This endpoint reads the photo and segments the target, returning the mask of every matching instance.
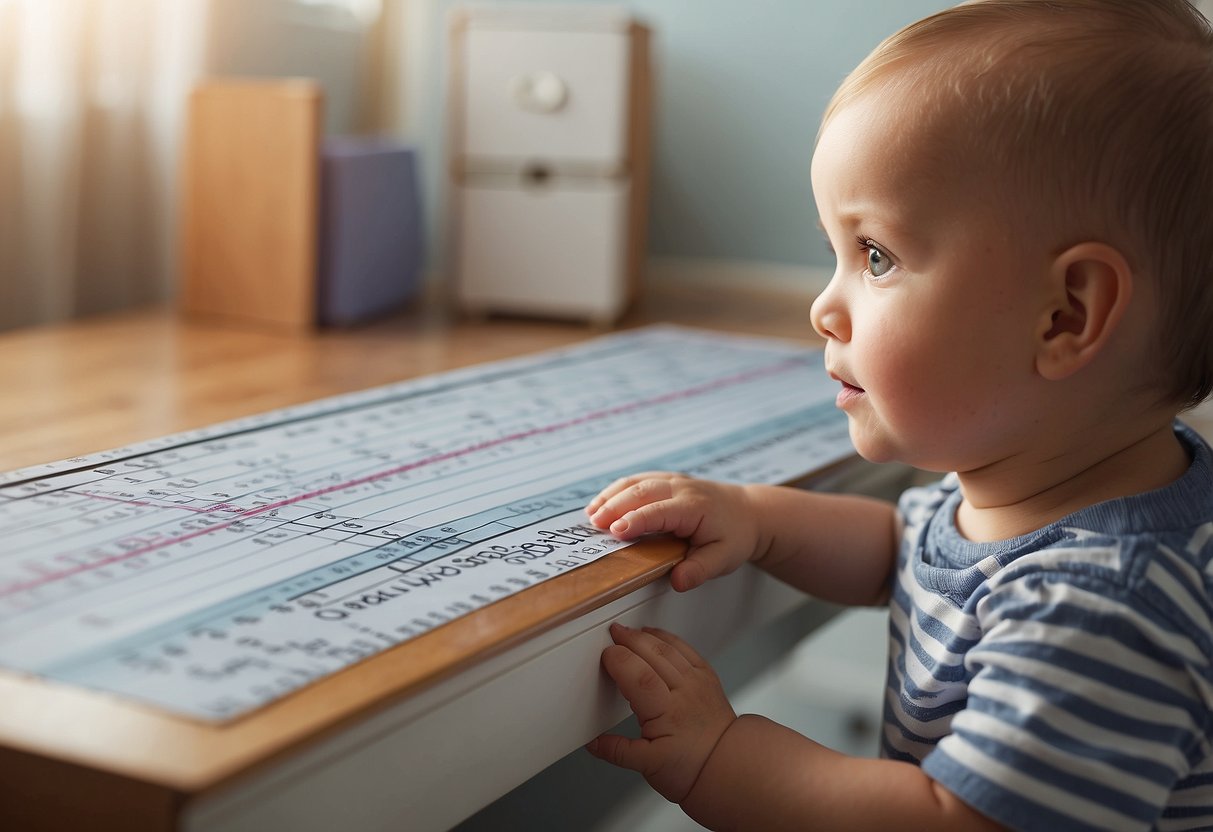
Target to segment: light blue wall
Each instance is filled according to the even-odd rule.
[[[810,154],[822,111],[840,80],[882,39],[907,23],[953,4],[936,0],[633,0],[625,5],[653,27],[656,76],[655,144],[649,250],[655,256],[761,261],[800,265],[833,265],[817,231],[809,178]],[[459,4],[453,0],[434,0],[431,43],[440,43],[427,76],[444,85],[447,12]],[[441,151],[444,139],[443,89],[434,89],[419,123],[429,147]],[[441,217],[438,195],[445,159],[428,158],[430,218]]]

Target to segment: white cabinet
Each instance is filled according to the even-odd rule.
[[[463,152],[466,165],[538,162],[554,164],[620,165],[626,161],[627,68],[629,39],[619,32],[541,31],[518,31],[472,28],[466,32],[466,80],[464,104],[465,126]]]
[[[451,197],[456,299],[464,309],[612,322],[623,312],[638,290],[645,240],[649,150],[648,30],[617,6],[520,6],[463,8],[452,15],[451,154]]]
[[[606,179],[589,187],[578,182],[555,187],[498,187],[470,184],[461,187],[463,245],[459,286],[463,299],[474,307],[564,317],[612,318],[628,302],[626,282],[621,279],[626,267],[626,253],[619,229],[625,225],[629,192],[626,182]]]

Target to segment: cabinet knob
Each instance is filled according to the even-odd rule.
[[[551,113],[560,110],[568,100],[568,88],[566,83],[554,73],[546,70],[513,77],[510,83],[510,94],[514,101],[523,109],[539,113]]]

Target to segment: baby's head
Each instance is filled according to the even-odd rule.
[[[1202,17],[1184,0],[982,0],[952,8],[911,25],[886,40],[846,79],[827,109],[822,134],[843,114],[879,99],[889,117],[884,121],[865,114],[865,130],[886,130],[888,158],[924,153],[923,175],[904,186],[946,190],[957,199],[968,200],[1016,245],[1039,246],[1052,255],[1089,240],[1118,251],[1133,276],[1134,303],[1152,303],[1152,330],[1140,369],[1159,397],[1179,408],[1200,402],[1213,388],[1213,35]]]

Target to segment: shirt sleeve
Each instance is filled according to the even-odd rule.
[[[1210,699],[1208,648],[1193,636],[1195,624],[1182,612],[1186,599],[1160,596],[1154,583],[1133,589],[1101,577],[1097,572],[1028,567],[990,585],[990,592],[976,604],[982,637],[966,656],[965,668],[969,676],[966,706],[953,719],[951,731],[923,761],[923,771],[976,810],[1016,830],[1137,830],[1153,828],[1163,814],[1175,788],[1207,754]]]

